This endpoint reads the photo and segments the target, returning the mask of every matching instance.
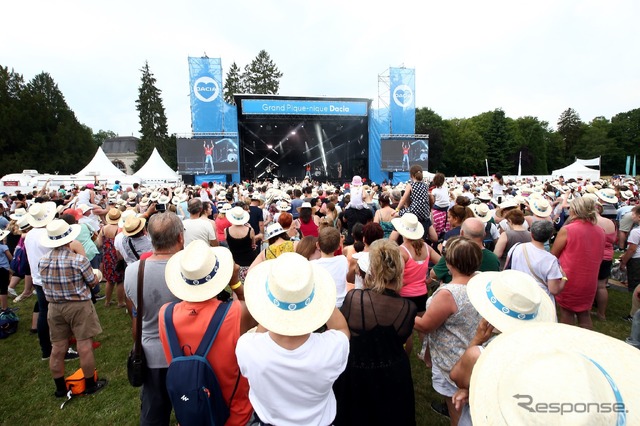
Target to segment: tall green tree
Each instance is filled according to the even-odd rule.
[[[230,67],[225,79],[224,90],[224,98],[225,102],[231,105],[235,105],[235,101],[233,97],[234,93],[245,93],[241,70],[235,62],[233,62]]]
[[[139,112],[140,132],[141,136],[136,153],[137,157],[132,166],[133,170],[137,171],[145,164],[155,147],[168,165],[175,170],[177,165],[176,139],[174,135],[170,137],[168,133],[167,119],[161,96],[161,90],[156,87],[156,79],[150,69],[146,60],[142,70],[141,84],[138,90],[139,94],[136,104],[136,108]]]
[[[564,142],[564,159],[567,164],[571,164],[575,161],[576,151],[579,144],[582,131],[582,122],[578,113],[573,108],[568,108],[559,117],[557,125],[557,133],[560,134]]]
[[[98,146],[102,146],[105,140],[113,138],[118,136],[116,133],[110,130],[104,130],[100,129],[97,133],[93,133],[93,137],[94,143]]]
[[[429,134],[429,171],[436,172],[442,170],[441,162],[444,154],[444,144],[443,133],[445,126],[444,121],[442,117],[429,108],[418,108],[416,112],[415,124],[416,134]]]
[[[613,167],[612,173],[621,173],[625,171],[626,155],[640,155],[640,108],[620,113],[612,117],[611,122],[611,126],[609,136],[615,140],[616,146],[622,148],[623,155],[618,154],[615,159],[611,167]]]
[[[245,91],[252,94],[278,94],[279,89],[280,79],[283,75],[265,50],[261,50],[251,63],[245,66],[242,78]]]
[[[548,134],[550,130],[547,122],[541,121],[536,117],[526,116],[518,118],[514,121],[515,133],[515,153],[518,157],[516,161],[520,161],[520,153],[522,153],[522,174],[526,175],[535,174],[548,174],[547,157],[547,150]]]
[[[484,174],[485,166],[485,160],[487,153],[487,146],[482,134],[479,130],[477,122],[471,119],[453,119],[445,121],[446,125],[444,131],[444,146],[445,154],[441,162],[442,170],[447,176],[462,175]]]
[[[496,109],[491,114],[491,118],[489,126],[483,135],[487,148],[487,155],[489,163],[490,174],[498,172],[504,174],[514,173],[516,171],[511,157],[513,144],[513,138],[510,132],[508,119],[502,109]]]

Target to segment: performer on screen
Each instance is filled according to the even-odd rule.
[[[214,171],[214,167],[212,155],[214,146],[213,142],[212,140],[210,145],[207,144],[207,141],[203,141],[203,145],[205,157],[204,168],[204,172],[207,173],[207,163],[209,163],[211,167],[211,173],[215,172]]]
[[[311,167],[310,163],[307,163],[305,169],[306,170],[305,174],[305,178],[307,178],[311,179]]]
[[[410,144],[407,140],[402,142],[402,147],[403,155],[402,162],[403,170],[408,170],[410,169],[409,156]]]
[[[341,179],[342,177],[342,166],[340,162],[337,165],[338,178]]]

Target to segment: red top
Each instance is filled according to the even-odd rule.
[[[559,262],[568,280],[562,292],[555,296],[559,305],[568,310],[575,312],[584,312],[591,308],[597,289],[597,278],[604,251],[605,241],[605,234],[601,227],[582,220],[577,220],[565,226],[567,230],[567,237],[566,244],[559,256]]]
[[[403,155],[408,155],[409,151],[409,149],[407,148],[403,148]]]
[[[240,335],[241,308],[240,303],[234,301],[229,309],[216,338],[208,354],[207,358],[219,382],[224,399],[228,402],[231,398],[239,373],[240,374],[235,352],[236,345]],[[180,302],[174,306],[173,320],[180,346],[188,345],[195,351],[202,339],[217,307],[221,302],[214,298],[203,302]],[[245,377],[241,376],[230,409],[230,416],[225,425],[246,425],[250,418],[253,410],[248,397],[249,385]],[[167,339],[164,318],[164,314],[167,304],[159,310],[159,325],[160,337],[167,362],[171,361],[171,354]]]
[[[205,147],[204,150],[206,155],[212,155],[212,152],[213,148],[211,147]]]
[[[300,219],[300,230],[303,236],[313,236],[317,237],[319,236],[318,227],[313,220],[312,218],[307,224],[303,223]]]

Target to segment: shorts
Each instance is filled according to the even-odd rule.
[[[633,292],[637,285],[640,284],[640,258],[631,258],[627,263],[627,271],[628,291]]]
[[[403,298],[411,301],[416,305],[418,313],[426,311],[426,302],[428,298],[428,294],[423,294],[425,295],[415,296],[403,296]]]
[[[598,280],[608,279],[611,275],[612,260],[602,260],[599,271],[598,276]]]
[[[54,342],[66,340],[73,335],[78,341],[92,338],[103,331],[102,329],[94,306],[90,299],[85,301],[77,302],[49,303],[47,318],[50,331],[50,340]]]
[[[440,368],[433,364],[432,371],[432,383],[434,390],[440,394],[446,397],[452,397],[458,389],[457,387],[449,382],[445,376],[445,374]]]

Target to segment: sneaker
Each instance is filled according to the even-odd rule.
[[[96,294],[95,296],[95,300],[98,301],[105,299],[107,297],[103,294]]]
[[[65,355],[65,359],[64,357],[65,362],[68,361],[78,359],[79,357],[78,352],[71,348],[70,347]]]
[[[8,293],[11,297],[15,298],[19,296],[18,295],[14,288],[8,288]]]
[[[629,322],[633,322],[633,317],[631,315],[627,315],[627,316],[622,317],[622,319]]]
[[[450,417],[446,403],[433,401],[430,405],[433,411],[434,411],[439,414],[448,418]]]
[[[91,388],[85,390],[84,394],[89,395],[95,394],[99,392],[107,386],[108,382],[106,379],[99,379],[98,381],[97,379],[95,386]]]

